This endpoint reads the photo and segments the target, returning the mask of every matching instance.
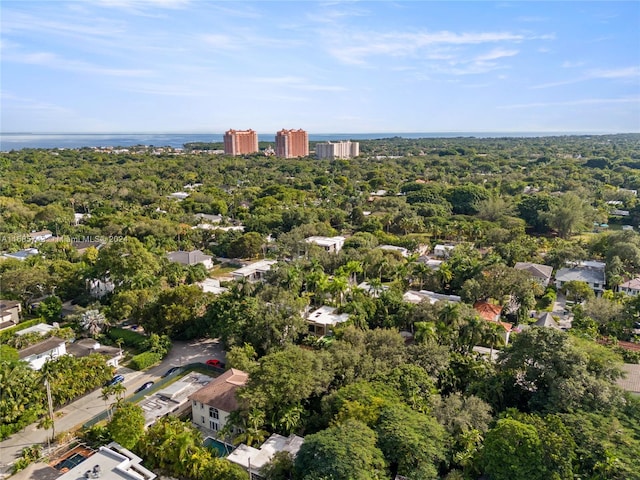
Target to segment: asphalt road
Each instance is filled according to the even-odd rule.
[[[157,366],[143,372],[135,371],[122,367],[117,371],[125,376],[124,384],[127,389],[127,395],[131,395],[140,386],[148,381],[157,381],[170,367],[199,362],[203,363],[209,359],[214,358],[224,361],[224,352],[221,345],[216,338],[190,341],[176,341],[167,357]],[[56,436],[61,433],[79,428],[87,421],[103,411],[108,406],[101,398],[101,388],[55,412],[55,426]],[[6,477],[9,472],[14,461],[21,456],[22,448],[36,444],[40,444],[46,447],[47,437],[51,437],[51,430],[38,429],[35,423],[20,431],[0,443],[0,478]]]

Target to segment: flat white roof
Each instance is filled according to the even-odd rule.
[[[341,314],[337,314],[333,313],[337,310],[335,307],[323,306],[312,312],[307,315],[307,320],[312,323],[324,325],[335,325],[347,321],[349,318],[349,314],[345,313]]]
[[[275,260],[262,260],[253,263],[231,272],[232,275],[237,276],[246,276],[258,271],[266,272],[270,270],[272,265],[276,264],[278,262]]]
[[[133,453],[115,442],[113,442],[108,445],[100,447],[98,451],[76,466],[60,476],[56,480],[76,480],[85,478],[85,472],[89,471],[93,472],[100,471],[100,476],[91,476],[87,478],[99,478],[102,480],[152,480],[156,478],[156,475],[141,465],[142,459]]]
[[[287,437],[277,434],[272,434],[259,449],[242,444],[235,449],[226,459],[237,464],[248,470],[250,464],[252,473],[256,473],[273,458],[275,454],[282,451],[286,451],[290,453],[295,457],[304,441],[304,438],[294,435]]]
[[[15,332],[16,335],[23,335],[31,333],[38,333],[43,335],[57,328],[48,324],[40,323],[34,326],[21,330]]]
[[[305,239],[306,243],[313,243],[320,246],[332,246],[338,243],[344,242],[345,237],[339,236],[331,237],[317,236],[313,236]]]

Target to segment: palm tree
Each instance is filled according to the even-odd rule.
[[[300,404],[296,404],[287,407],[283,411],[278,419],[277,424],[281,426],[283,431],[285,435],[289,435],[291,433],[299,426],[302,416],[304,409]]]
[[[449,284],[453,278],[453,273],[450,267],[447,262],[443,262],[439,267],[436,273],[437,277],[439,280],[443,289],[446,291],[448,290]]]
[[[93,309],[85,311],[81,316],[80,324],[84,330],[88,332],[90,336],[95,338],[107,325],[108,327],[108,322],[104,314],[101,313],[97,310]]]

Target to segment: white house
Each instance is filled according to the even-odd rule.
[[[28,234],[32,241],[37,242],[43,242],[53,236],[52,232],[48,230],[44,230],[42,231],[32,232]]]
[[[214,436],[218,432],[223,429],[227,422],[230,413],[238,409],[238,402],[236,398],[236,391],[247,383],[248,379],[248,374],[243,371],[231,368],[188,397],[190,398],[192,410],[192,423],[208,432]]]
[[[596,261],[583,261],[578,263],[576,267],[568,267],[559,269],[556,273],[555,278],[555,284],[558,289],[562,288],[564,284],[570,281],[581,281],[587,283],[596,294],[603,293],[605,286],[605,263]]]
[[[4,257],[10,259],[14,259],[22,261],[32,256],[40,254],[39,253],[38,249],[34,248],[29,248],[15,252],[9,253],[4,254]]]
[[[338,253],[342,248],[346,239],[345,237],[339,236],[330,237],[318,236],[313,236],[305,239],[305,242],[319,246],[329,253]]]
[[[267,273],[277,261],[275,260],[261,260],[245,266],[230,273],[235,280],[240,280],[245,279],[253,283],[253,282],[262,281]]]
[[[120,348],[108,346],[104,346],[95,340],[87,338],[72,343],[67,346],[67,353],[75,357],[81,358],[97,352],[103,356],[107,364],[115,368],[119,367],[119,361],[123,356]]]
[[[433,255],[439,258],[448,258],[455,246],[451,245],[445,245],[439,244],[435,246],[433,251]]]
[[[58,337],[51,337],[43,341],[25,348],[18,352],[20,360],[28,362],[31,369],[36,370],[40,370],[47,361],[54,359],[66,354],[65,340]]]
[[[166,255],[169,261],[181,264],[185,266],[191,266],[201,264],[207,269],[213,268],[213,263],[212,256],[204,254],[201,250],[194,250],[192,251],[180,251],[170,252]]]
[[[181,201],[189,197],[190,194],[185,192],[175,192],[173,193],[172,193],[167,197]]]
[[[59,327],[59,323],[54,323],[54,325],[50,325],[45,323],[40,323],[33,326],[15,332],[16,335],[20,336],[29,334],[33,333],[37,333],[43,336],[48,334],[52,331]]]
[[[250,474],[250,480],[258,480],[263,478],[259,473],[262,468],[269,463],[276,453],[284,451],[290,453],[294,459],[304,442],[304,438],[293,434],[288,437],[273,433],[258,449],[242,444],[237,447],[226,459],[244,468]]]
[[[346,322],[349,318],[349,314],[345,313],[341,314],[336,314],[337,307],[323,306],[309,313],[306,318],[309,325],[309,332],[318,336],[323,336],[329,333],[332,327],[340,323]]]
[[[142,459],[129,450],[114,441],[105,446],[102,446],[92,455],[85,460],[71,468],[55,480],[99,479],[104,480],[152,480],[158,477],[154,473],[147,469],[142,464]]]
[[[401,247],[393,245],[382,245],[378,247],[379,249],[390,251],[395,251],[399,253],[404,257],[408,257],[409,255],[409,250],[403,247]]]
[[[618,286],[618,291],[625,293],[628,295],[635,296],[640,293],[640,276],[635,278],[627,281],[623,283]]]
[[[403,294],[403,300],[406,302],[416,304],[420,303],[423,301],[427,301],[432,304],[434,304],[439,301],[449,302],[456,303],[461,302],[461,297],[456,295],[448,295],[436,293],[431,291],[423,290],[418,291],[410,290]]]
[[[220,286],[220,280],[211,278],[208,278],[203,281],[196,284],[206,293],[212,293],[216,295],[226,292],[228,289]]]

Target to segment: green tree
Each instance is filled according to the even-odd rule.
[[[484,472],[489,475],[491,479],[500,480],[546,480],[550,479],[542,461],[544,454],[542,443],[535,427],[512,419],[500,419],[496,425],[486,435],[482,457]]]
[[[131,449],[135,447],[139,439],[143,436],[144,432],[145,417],[142,408],[138,405],[126,402],[120,402],[117,406],[107,427],[109,433],[114,440],[126,448]]]
[[[311,435],[307,435],[295,459],[295,478],[302,480],[318,480],[323,478],[337,480],[375,480],[387,478],[385,461],[382,453],[376,445],[377,439],[375,432],[364,424],[354,420],[349,420],[344,423],[333,426],[327,429]]]
[[[43,317],[47,322],[51,322],[58,321],[60,318],[62,310],[62,302],[60,298],[53,295],[48,297],[39,304],[37,311],[37,313]]]
[[[392,474],[398,474],[417,480],[438,479],[438,465],[445,457],[445,434],[444,430],[433,417],[413,411],[406,407],[395,406],[381,411],[380,419],[376,429],[378,436],[378,445],[389,463]]]
[[[569,237],[573,234],[585,228],[592,215],[593,209],[578,194],[571,192],[567,192],[558,198],[557,202],[551,205],[545,217],[551,227],[557,231],[560,237],[565,239]]]

